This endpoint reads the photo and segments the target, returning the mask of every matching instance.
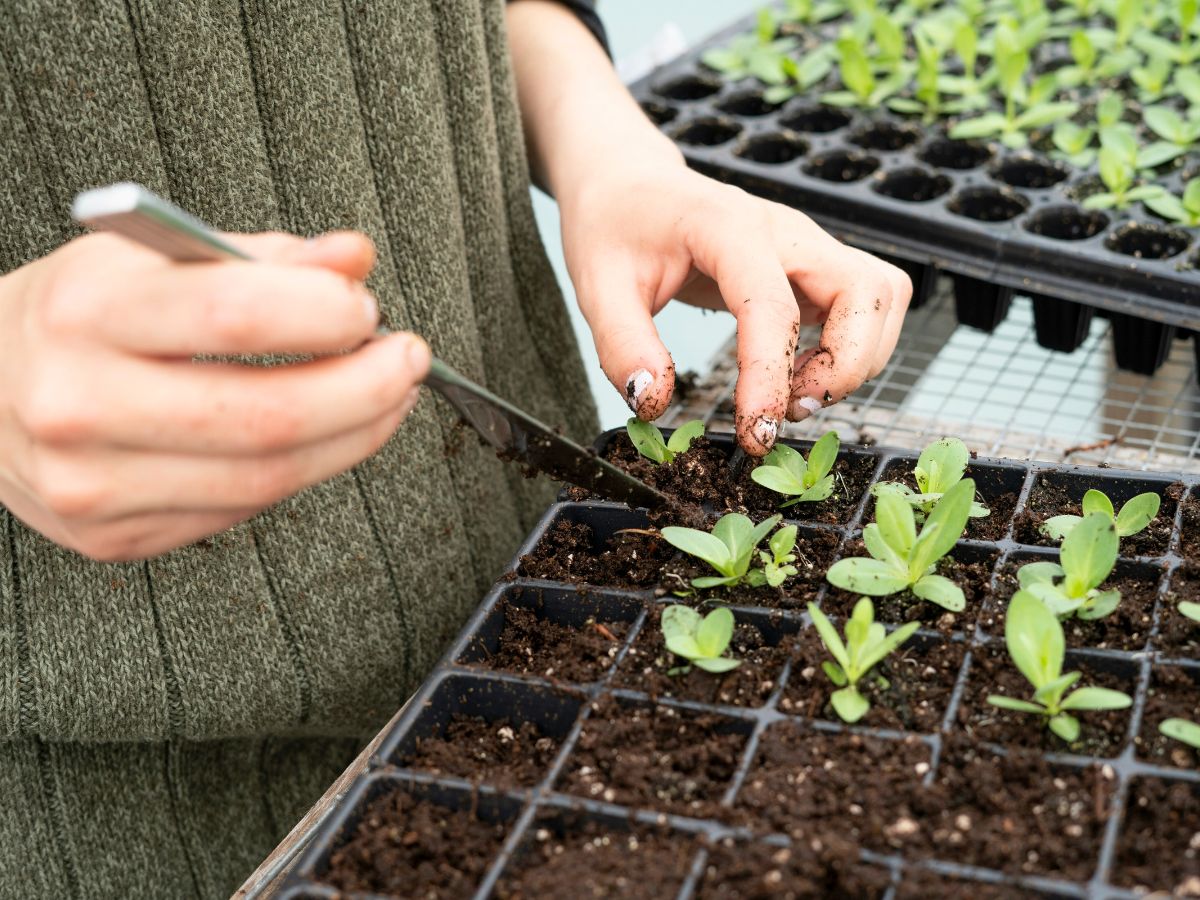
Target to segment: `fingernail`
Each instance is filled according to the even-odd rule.
[[[420,397],[420,387],[415,387],[408,392],[402,401],[400,409],[403,416],[407,416],[414,409],[418,402]]]
[[[647,389],[653,384],[654,377],[648,370],[640,369],[630,375],[626,382],[625,391],[627,403],[633,412],[637,414]]]
[[[367,318],[369,327],[373,327],[379,322],[379,310],[377,300],[369,291],[363,290],[361,293],[364,312]]]
[[[794,421],[798,421],[821,410],[824,406],[818,399],[806,396],[802,396],[794,400],[791,409],[791,417]]]
[[[429,367],[431,355],[427,344],[419,338],[415,337],[409,340],[409,345],[406,352],[408,361],[412,369],[423,374]]]
[[[779,426],[777,420],[766,417],[760,417],[752,429],[752,434],[762,447],[768,450],[772,448],[776,440]]]

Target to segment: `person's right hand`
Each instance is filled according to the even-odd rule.
[[[0,504],[54,542],[101,561],[151,557],[226,529],[286,497],[349,468],[379,449],[415,404],[431,355],[421,338],[402,333],[366,343],[377,327],[378,308],[362,282],[374,264],[374,249],[366,237],[341,231],[309,241],[275,233],[231,238],[259,261],[179,264],[113,235],[88,235],[0,278]],[[329,354],[310,362],[272,366],[193,361],[194,355]]]

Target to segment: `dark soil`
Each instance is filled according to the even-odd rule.
[[[1017,493],[1010,491],[990,490],[977,480],[977,494],[990,511],[990,516],[969,519],[963,538],[984,541],[998,541],[1007,534],[1018,499]],[[881,476],[880,481],[899,481],[916,491],[917,484],[911,468],[915,463],[896,462],[889,465]],[[869,501],[863,522],[874,521],[874,498]],[[968,478],[975,477],[969,465],[964,476]]]
[[[505,622],[496,652],[479,664],[488,668],[555,679],[568,682],[585,683],[597,680],[606,672],[619,649],[630,624],[620,621],[590,622],[581,628],[574,628],[539,616],[532,610],[504,601],[499,606]]]
[[[936,572],[949,578],[963,589],[966,601],[965,609],[960,613],[952,613],[933,603],[919,598],[907,591],[890,596],[873,598],[876,620],[889,624],[901,624],[917,620],[924,626],[948,633],[956,630],[968,632],[983,608],[990,593],[991,574],[999,553],[992,553],[981,559],[969,550],[957,549],[937,563]],[[849,617],[860,596],[830,586],[821,606],[828,616]],[[867,557],[867,552],[860,539],[848,542],[842,557]]]
[[[814,601],[821,586],[824,582],[825,573],[834,560],[841,538],[837,532],[813,529],[798,532],[795,550],[797,574],[789,578],[778,589],[767,586],[752,587],[745,585],[707,590],[701,593],[705,598],[731,604],[779,609],[803,609],[809,601]],[[690,583],[693,578],[717,574],[710,567],[692,557],[682,554],[664,567],[662,581],[664,594],[691,591]]]
[[[1181,541],[1180,552],[1182,556],[1190,562],[1200,564],[1200,500],[1193,496],[1188,498],[1183,505],[1181,521]]]
[[[401,765],[442,775],[457,776],[476,782],[485,782],[503,788],[535,786],[546,775],[561,744],[561,739],[545,735],[533,722],[526,721],[515,724],[506,719],[489,722],[479,717],[453,714],[442,735],[418,738],[413,753],[398,760]]]
[[[1057,515],[1082,515],[1081,503],[1072,500],[1064,487],[1040,479],[1031,491],[1024,510],[1017,519],[1013,538],[1022,543],[1057,547],[1060,542],[1053,541],[1037,529],[1047,519]],[[1123,556],[1160,556],[1167,553],[1173,528],[1176,506],[1185,489],[1184,484],[1176,483],[1166,487],[1158,516],[1140,533],[1121,539],[1119,552]],[[1121,504],[1113,503],[1119,510]]]
[[[973,655],[966,686],[957,714],[958,726],[969,736],[977,740],[1054,752],[1068,752],[1106,757],[1117,755],[1125,743],[1130,709],[1101,711],[1077,711],[1072,713],[1080,722],[1080,736],[1077,742],[1069,745],[1049,730],[1043,717],[999,708],[986,702],[988,694],[999,694],[1026,700],[1032,698],[1033,688],[1010,661],[1006,653],[998,647],[994,650],[980,648]],[[1068,655],[1062,672],[1081,671],[1083,675],[1075,687],[1096,686],[1124,691],[1132,697],[1135,692],[1135,678],[1132,670],[1127,678],[1108,672]]]
[[[1067,646],[1074,648],[1086,647],[1103,649],[1140,650],[1145,646],[1153,621],[1153,614],[1158,588],[1158,576],[1148,580],[1143,574],[1132,574],[1112,576],[1102,585],[1103,589],[1118,588],[1121,592],[1121,602],[1114,611],[1102,619],[1085,620],[1074,617],[1062,621]],[[1018,589],[1017,570],[1021,564],[1034,560],[1006,563],[998,573],[996,593],[985,609],[979,623],[984,630],[998,637],[1003,637],[1008,602]]]
[[[782,832],[810,846],[813,840],[848,840],[870,849],[887,851],[889,825],[910,812],[909,806],[929,765],[929,747],[914,738],[898,743],[854,734],[826,734],[786,721],[771,727],[764,735],[754,763],[736,801],[736,815],[756,830]]]
[[[1200,897],[1200,840],[1196,836],[1200,831],[1200,785],[1149,778],[1135,780],[1130,789],[1112,880],[1116,885],[1167,892],[1176,897]]]
[[[1135,741],[1138,757],[1154,764],[1179,767],[1191,770],[1200,769],[1200,752],[1177,740],[1172,739],[1160,733],[1159,726],[1163,720],[1174,717],[1200,722],[1200,672],[1193,676],[1183,669],[1169,666],[1160,666],[1153,669],[1139,736]]]
[[[1027,888],[961,879],[947,878],[928,869],[913,866],[907,869],[895,895],[896,900],[929,900],[933,898],[961,898],[965,900],[1027,900],[1032,896],[1044,896],[1040,894],[1035,895]]]
[[[747,736],[730,730],[731,720],[711,715],[691,715],[669,707],[622,704],[611,698],[602,698],[596,705],[561,776],[559,789],[605,802],[652,808],[693,816],[716,817],[723,811],[717,806],[735,773]]]
[[[598,551],[592,530],[588,525],[560,519],[549,530],[532,552],[521,558],[518,569],[519,576],[566,582],[632,588],[643,588],[658,582],[664,563],[674,555],[674,549],[656,533],[626,532],[616,534]]]
[[[634,898],[674,897],[681,886],[697,848],[695,842],[680,836],[648,829],[622,831],[609,828],[592,821],[578,821],[562,831],[535,822],[526,839],[498,883],[495,894],[501,900],[524,900],[627,897]]]
[[[414,797],[402,789],[374,799],[347,842],[330,855],[329,869],[322,880],[340,890],[370,892],[417,898],[458,898],[471,896],[505,839],[507,826],[480,821],[468,812],[452,810]]]
[[[1160,611],[1159,633],[1155,639],[1155,646],[1165,657],[1200,659],[1200,623],[1183,615],[1177,610],[1181,600],[1200,601],[1200,565],[1188,563],[1176,570]]]
[[[929,733],[940,729],[965,652],[964,644],[918,637],[913,638],[875,668],[872,673],[886,678],[889,686],[883,687],[872,677],[860,681],[860,690],[871,702],[871,709],[857,725]],[[814,629],[807,629],[798,636],[799,649],[779,706],[782,711],[807,717],[841,721],[828,701],[835,688],[821,668],[821,663],[831,657]]]
[[[791,638],[772,646],[756,626],[745,622],[737,626],[726,655],[741,660],[741,665],[727,673],[715,674],[693,667],[685,674],[668,675],[669,671],[686,666],[687,662],[666,650],[656,611],[652,613],[623,660],[612,682],[615,687],[642,691],[654,697],[671,697],[701,702],[743,706],[762,706],[774,690],[781,671],[791,652]]]
[[[857,847],[831,836],[808,843],[782,848],[765,844],[736,842],[729,838],[711,848],[698,896],[702,900],[823,900],[828,897],[846,900],[875,900],[884,896],[890,883],[888,870],[858,862]]]

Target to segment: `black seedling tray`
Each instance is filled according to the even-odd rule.
[[[1005,318],[1014,290],[1033,297],[1037,340],[1046,348],[1070,352],[1082,343],[1095,308],[1111,316],[1117,363],[1125,369],[1151,375],[1163,361],[1177,328],[1200,330],[1200,279],[1197,229],[1168,224],[1137,204],[1125,211],[1085,211],[1078,202],[1098,185],[1096,165],[1084,170],[1047,156],[1049,135],[1035,135],[1031,151],[1012,151],[997,142],[950,140],[944,127],[879,109],[860,111],[820,105],[819,94],[836,88],[837,69],[807,94],[774,108],[762,100],[763,85],[752,78],[729,81],[700,62],[703,54],[756,27],[754,15],[735,23],[631,86],[646,112],[681,149],[690,166],[715,178],[801,210],[847,242],[892,260],[912,277],[916,307],[931,294],[939,271],[951,275],[959,321],[990,332]],[[1052,40],[1034,49],[1033,70],[1041,72],[1069,58],[1065,41]],[[1179,196],[1185,178],[1200,174],[1200,161],[1191,157],[1155,180]],[[797,31],[803,50],[836,40],[841,20]]]
[[[953,853],[860,850],[858,867],[883,879],[885,897],[912,896],[909,879],[936,879],[938,895],[985,896],[988,885],[1021,896],[1130,898],[1133,884],[1123,883],[1119,857],[1136,790],[1147,784],[1194,791],[1188,828],[1200,832],[1200,770],[1150,763],[1137,755],[1155,731],[1144,715],[1152,677],[1168,664],[1200,684],[1200,661],[1162,651],[1165,617],[1174,614],[1172,583],[1187,570],[1183,542],[1200,540],[1200,530],[1184,512],[1200,487],[1200,476],[1173,477],[1112,470],[975,458],[970,471],[985,499],[1015,492],[1018,501],[998,541],[963,540],[952,555],[963,562],[990,560],[989,594],[953,621],[919,631],[909,647],[914,654],[946,646],[962,656],[944,710],[921,732],[847,726],[818,712],[809,718],[789,700],[793,687],[802,692],[821,658],[790,656],[750,702],[700,702],[620,687],[642,630],[653,626],[659,607],[674,600],[663,589],[623,590],[518,577],[519,563],[561,519],[588,524],[601,544],[619,529],[647,526],[645,513],[607,502],[558,502],[551,506],[393,729],[388,730],[370,764],[322,827],[289,878],[290,897],[348,897],[322,883],[332,853],[349,839],[372,799],[388,791],[409,791],[448,810],[503,825],[503,834],[473,896],[489,897],[528,859],[528,843],[590,825],[612,834],[646,830],[691,854],[675,893],[681,898],[703,895],[703,880],[714,858],[792,847],[800,855],[807,840],[744,820],[741,803],[755,788],[761,749],[796,726],[804,739],[855,740],[850,734],[924,759],[911,777],[922,792],[939,782],[946,759],[968,745],[989,759],[1019,752],[966,733],[973,675],[983,653],[1003,652],[1001,579],[1012,563],[1056,551],[1016,540],[1032,493],[1042,480],[1077,500],[1088,487],[1101,488],[1118,503],[1147,489],[1161,493],[1172,524],[1170,538],[1153,556],[1121,557],[1116,576],[1131,576],[1145,585],[1149,615],[1144,634],[1120,649],[1083,646],[1068,633],[1068,668],[1112,674],[1135,699],[1130,710],[1119,712],[1125,735],[1102,755],[1084,757],[1065,745],[1031,751],[1033,763],[1050,766],[1056,778],[1111,789],[1109,814],[1078,850],[1086,862],[1086,875],[1071,881],[1046,871],[1009,872],[956,861]],[[564,780],[584,774],[572,764],[590,721],[633,714],[706,718],[705,734],[727,734],[740,749],[731,778],[713,786],[711,808],[703,815],[656,803],[625,805],[599,782],[590,790],[574,789]],[[455,712],[511,723],[533,722],[557,747],[535,784],[506,789],[405,766],[418,739],[439,734]],[[587,676],[565,681],[552,673],[499,671],[488,664],[501,639],[506,606],[530,611],[541,621],[581,629],[608,622],[622,634]],[[733,606],[737,622],[757,625],[767,645],[804,637],[812,625],[801,601],[785,608],[764,593],[764,606]],[[841,556],[871,516],[871,495],[864,491],[850,520],[842,527],[797,522],[802,534],[833,533]],[[883,448],[842,448],[873,461],[873,482],[914,466],[916,454]],[[1200,854],[1181,845],[1173,855],[1194,875],[1200,878]],[[822,581],[811,593],[825,610],[836,609],[836,591]],[[1039,814],[1031,813],[1014,827],[1032,832]],[[717,435],[709,440],[728,454],[733,440]],[[602,453],[617,432],[609,432],[596,443]],[[1031,719],[1028,732],[1036,739],[1044,729]],[[832,690],[818,670],[815,676],[825,694]],[[1083,714],[1084,734],[1097,727]],[[786,442],[807,452],[811,442]]]

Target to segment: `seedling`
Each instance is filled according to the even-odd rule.
[[[909,622],[887,635],[884,625],[874,622],[874,608],[871,599],[864,597],[857,602],[851,616],[846,622],[844,644],[831,621],[812,603],[808,603],[808,610],[817,631],[834,660],[822,662],[822,670],[838,689],[831,696],[831,703],[836,713],[847,723],[858,722],[870,708],[869,701],[859,691],[858,684],[878,663],[908,640],[919,626],[919,622]]]
[[[831,46],[825,45],[799,59],[789,57],[783,58],[782,65],[785,78],[783,83],[769,86],[763,93],[764,102],[774,105],[782,104],[793,97],[806,92],[826,78],[833,66],[834,53]]]
[[[962,480],[970,457],[967,447],[958,438],[944,438],[927,446],[920,455],[913,474],[919,489],[915,492],[902,482],[880,482],[872,487],[872,493],[877,499],[886,493],[895,494],[911,505],[916,513],[918,521],[922,521],[930,512],[946,491]],[[969,515],[976,518],[985,517],[991,513],[988,507],[974,500],[971,504]]]
[[[1055,72],[1059,87],[1072,88],[1081,85],[1089,85],[1124,74],[1141,60],[1140,55],[1132,49],[1114,50],[1110,47],[1108,52],[1100,53],[1101,45],[1112,43],[1105,34],[1092,30],[1076,30],[1071,34],[1069,45],[1074,65],[1064,66]]]
[[[769,9],[764,9],[759,14],[756,31],[735,37],[726,47],[711,49],[702,56],[702,63],[734,80],[752,76],[769,85],[782,83],[787,79],[782,65],[787,56],[796,46],[795,39],[788,37],[776,38],[777,26],[773,15]]]
[[[1062,541],[1081,520],[1090,513],[1101,513],[1114,522],[1118,538],[1128,537],[1143,531],[1157,515],[1161,504],[1161,497],[1152,491],[1135,496],[1123,505],[1119,513],[1114,512],[1114,505],[1107,495],[1098,490],[1090,489],[1085,494],[1081,504],[1083,516],[1069,515],[1054,516],[1042,523],[1039,530],[1053,540]]]
[[[1140,164],[1136,139],[1125,129],[1112,128],[1101,132],[1102,145],[1099,154],[1099,170],[1101,179],[1107,190],[1087,197],[1082,204],[1086,209],[1123,209],[1135,202],[1147,200],[1165,192],[1159,185],[1135,185],[1136,172]]]
[[[1163,735],[1186,744],[1200,752],[1200,724],[1179,718],[1169,718],[1161,722],[1159,730]]]
[[[840,77],[847,89],[826,93],[821,96],[821,101],[834,106],[872,108],[878,107],[901,90],[907,81],[907,74],[902,68],[881,79],[877,79],[867,55],[863,40],[848,29],[835,43]]]
[[[667,650],[703,670],[712,673],[721,673],[729,671],[740,665],[741,661],[724,655],[732,638],[735,624],[732,612],[727,607],[717,607],[703,617],[690,607],[676,604],[664,608],[660,618],[660,626]],[[671,669],[668,674],[686,674],[690,669],[690,665]]]
[[[845,10],[844,4],[835,0],[824,0],[824,2],[814,2],[814,0],[786,0],[782,15],[784,21],[810,25],[819,23],[836,17],[842,14]]]
[[[1200,623],[1200,603],[1188,601],[1182,601],[1178,607],[1178,611],[1184,616]]]
[[[935,121],[942,113],[941,94],[939,88],[939,76],[942,52],[941,48],[920,29],[914,31],[917,56],[917,65],[913,98],[896,97],[887,102],[890,108],[901,113],[921,113],[926,124]]]
[[[981,77],[976,74],[978,55],[978,33],[969,19],[960,23],[953,33],[951,44],[963,67],[963,75],[946,74],[939,77],[938,86],[941,91],[958,96],[958,100],[947,103],[946,112],[961,112],[984,107],[988,104],[987,93],[996,78],[996,69],[991,68]]]
[[[1144,109],[1143,116],[1146,126],[1162,139],[1152,143],[1140,151],[1137,157],[1138,165],[1142,168],[1153,168],[1175,159],[1184,154],[1200,139],[1200,121],[1193,119],[1186,119],[1175,110],[1166,106],[1154,106]]]
[[[1186,66],[1200,58],[1200,44],[1194,40],[1193,29],[1196,22],[1198,6],[1197,0],[1177,0],[1172,11],[1177,25],[1177,35],[1173,40],[1148,32],[1136,34],[1133,38],[1133,43],[1153,61],[1164,61],[1168,64]]]
[[[871,596],[885,596],[909,589],[918,597],[932,602],[952,612],[961,612],[965,607],[965,598],[961,588],[948,578],[934,573],[935,563],[952,549],[966,526],[975,489],[972,479],[965,479],[952,486],[935,505],[918,536],[913,508],[896,493],[882,493],[876,500],[876,521],[864,527],[863,539],[871,558],[849,558],[838,561],[827,572],[827,580],[840,589]]]
[[[1194,178],[1188,181],[1181,197],[1166,193],[1144,200],[1145,206],[1161,217],[1174,222],[1191,227],[1200,226],[1200,178]]]
[[[1055,149],[1052,153],[1054,157],[1064,159],[1079,168],[1087,168],[1095,160],[1096,152],[1092,145],[1097,132],[1092,128],[1080,125],[1068,120],[1057,124],[1052,133],[1052,139]]]
[[[746,581],[755,549],[761,540],[778,524],[782,516],[777,514],[755,525],[748,517],[739,513],[728,513],[720,518],[710,533],[686,527],[668,526],[661,529],[662,537],[678,549],[709,564],[720,575],[698,577],[691,581],[692,586],[699,589],[735,585]]]
[[[1144,65],[1133,68],[1130,72],[1130,78],[1139,89],[1139,99],[1145,102],[1155,102],[1161,99],[1167,89],[1172,65],[1170,61],[1164,58],[1152,58]]]
[[[777,445],[751,473],[751,479],[770,490],[794,498],[782,503],[780,507],[786,507],[802,502],[818,502],[827,498],[833,493],[834,477],[831,472],[836,460],[840,445],[836,432],[830,430],[815,442],[806,460],[800,452],[785,445]]]
[[[794,564],[798,556],[794,552],[798,529],[794,526],[786,526],[775,532],[768,541],[769,551],[757,551],[763,568],[750,570],[747,574],[747,583],[753,586],[767,585],[771,587],[779,587],[789,577],[797,574],[798,570]]]
[[[1067,695],[1067,690],[1081,678],[1081,672],[1061,673],[1066,649],[1062,627],[1057,619],[1044,605],[1031,595],[1020,591],[1009,604],[1005,629],[1006,646],[1012,661],[1034,688],[1033,700],[1023,700],[1002,695],[988,695],[987,702],[1000,708],[1042,716],[1053,733],[1070,744],[1079,738],[1080,724],[1070,711],[1123,709],[1131,706],[1131,698],[1122,692],[1110,689],[1094,687],[1078,688]]]
[[[627,433],[634,446],[642,456],[658,464],[671,463],[677,455],[688,451],[693,440],[704,434],[704,423],[700,420],[694,420],[686,423],[675,430],[669,439],[664,440],[662,433],[654,424],[632,417],[627,421]]]
[[[1111,613],[1119,604],[1121,598],[1119,590],[1100,591],[1099,587],[1111,573],[1117,557],[1118,540],[1115,522],[1110,513],[1093,511],[1086,514],[1079,523],[1071,528],[1062,542],[1059,563],[1043,561],[1026,564],[1018,570],[1019,591],[1016,596],[1026,595],[1038,600],[1057,617],[1064,618],[1073,615],[1085,620],[1099,619]]]

